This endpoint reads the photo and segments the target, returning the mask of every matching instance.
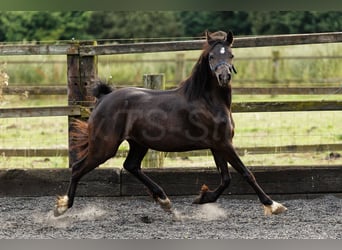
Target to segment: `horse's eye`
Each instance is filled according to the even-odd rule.
[[[234,57],[233,53],[232,55],[231,53],[230,58],[233,59]]]
[[[213,60],[214,58],[214,56],[213,55],[209,55],[209,60]]]

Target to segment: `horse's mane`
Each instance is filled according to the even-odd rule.
[[[184,93],[188,100],[190,101],[195,100],[203,96],[203,95],[210,87],[208,83],[210,71],[208,63],[208,53],[209,49],[205,49],[194,66],[191,73],[189,77],[181,83],[181,86],[184,86]],[[209,47],[208,43],[205,47]]]

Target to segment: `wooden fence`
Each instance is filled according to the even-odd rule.
[[[67,78],[68,84],[67,88],[51,87],[27,87],[23,88],[15,87],[5,87],[2,91],[6,94],[17,94],[26,91],[32,94],[57,94],[68,95],[68,106],[62,107],[45,107],[23,108],[0,109],[0,118],[17,117],[56,116],[80,117],[86,118],[93,99],[88,95],[89,89],[97,79],[98,56],[104,55],[172,51],[199,50],[203,47],[203,39],[193,41],[161,42],[130,44],[112,44],[98,45],[94,42],[80,41],[63,44],[39,44],[17,45],[0,45],[0,55],[4,56],[17,55],[67,55]],[[289,45],[306,44],[331,43],[342,42],[342,32],[334,32],[330,33],[304,34],[236,38],[234,42],[234,48]],[[307,102],[256,102],[234,103],[233,108],[234,112],[268,112],[291,111],[321,111],[342,110],[342,101],[309,101]],[[341,93],[340,88],[336,87],[317,88],[309,87],[301,88],[233,88],[233,94],[298,94],[305,93],[314,94]],[[321,144],[323,145],[288,146],[273,148],[242,148],[238,150],[242,153],[247,151],[252,153],[269,152],[320,151],[325,149],[336,150],[341,150],[342,146],[338,144]],[[44,149],[42,150],[0,150],[8,156],[32,156],[36,155],[49,156],[68,155],[69,150],[54,150]],[[73,157],[71,151],[70,160]]]

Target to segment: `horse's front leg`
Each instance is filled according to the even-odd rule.
[[[287,208],[281,204],[274,201],[268,196],[258,184],[252,172],[246,167],[245,166],[236,152],[232,145],[229,145],[226,150],[226,154],[225,155],[226,159],[236,171],[242,175],[255,191],[264,207],[264,211],[265,215],[278,214],[279,214],[287,210]]]
[[[200,194],[193,202],[195,204],[202,204],[206,203],[215,202],[223,192],[229,185],[231,180],[231,177],[228,168],[227,162],[222,154],[219,152],[212,150],[212,154],[213,154],[216,166],[221,176],[221,182],[219,186],[214,190],[209,190],[209,188],[204,184],[201,189]]]

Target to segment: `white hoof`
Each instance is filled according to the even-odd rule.
[[[277,202],[273,201],[274,202],[270,205],[264,205],[264,214],[267,216],[269,216],[273,214],[278,214],[282,213],[287,210],[287,208],[281,204]]]
[[[63,196],[58,196],[57,199],[56,204],[54,210],[54,216],[57,217],[63,214],[67,211],[68,207],[68,201],[69,199],[67,195]]]
[[[172,203],[171,202],[169,199],[170,198],[160,199],[158,196],[157,200],[163,210],[167,212],[171,212]]]

